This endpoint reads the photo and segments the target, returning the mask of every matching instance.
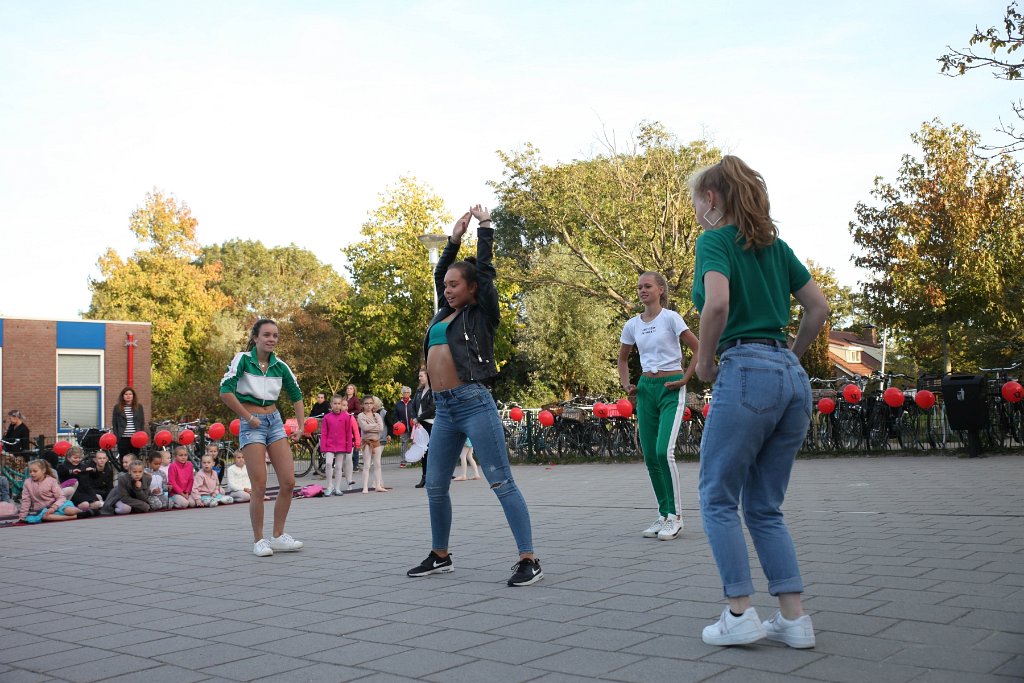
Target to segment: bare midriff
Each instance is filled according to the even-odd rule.
[[[273,404],[266,406],[261,406],[254,404],[243,402],[240,404],[252,413],[261,414],[271,414],[278,410],[277,405]]]
[[[682,368],[677,370],[665,370],[653,372],[642,372],[642,375],[648,377],[657,378],[666,377],[674,375],[678,375],[683,373]]]
[[[428,347],[426,363],[431,390],[436,391],[450,390],[464,384],[458,375],[450,347],[446,343]],[[449,322],[458,314],[454,313],[444,321]]]

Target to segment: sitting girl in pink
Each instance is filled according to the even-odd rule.
[[[55,472],[46,460],[36,459],[28,464],[29,477],[25,479],[19,516],[21,520],[30,523],[38,523],[44,521],[63,521],[74,518],[80,510],[66,499],[57,480]]]

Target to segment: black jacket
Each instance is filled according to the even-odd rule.
[[[96,500],[96,493],[92,488],[94,479],[92,475],[95,471],[95,465],[91,463],[81,462],[76,466],[65,460],[56,467],[59,482],[75,479],[79,482],[75,492],[71,498],[71,502],[75,505],[85,502],[91,502]]]
[[[127,425],[127,418],[122,407],[118,404],[114,406],[112,415],[113,429],[114,434],[119,438],[124,437],[124,431]],[[135,425],[136,431],[145,432],[146,428],[143,406],[138,404],[133,410],[133,421]]]
[[[498,374],[493,352],[495,335],[500,319],[497,292],[494,283],[496,272],[492,262],[494,229],[479,227],[477,231],[477,277],[478,285],[476,302],[465,307],[451,320],[446,332],[447,340],[459,378],[464,382],[486,382]],[[451,264],[455,262],[460,246],[449,239],[435,269],[434,276],[436,293],[439,303],[439,310],[430,323],[428,329],[454,312],[444,298],[444,278]],[[427,335],[423,335],[423,358],[428,357]]]
[[[321,417],[331,411],[329,400],[323,402],[317,402],[313,404],[309,416],[312,417]]]
[[[420,422],[427,420],[434,420],[436,412],[435,405],[431,389],[425,390],[418,388],[413,396],[412,407],[412,413],[416,420]]]
[[[18,425],[10,423],[4,435],[3,440],[8,443],[5,446],[5,450],[14,453],[23,452],[29,450],[30,432],[28,426],[23,423]]]
[[[416,416],[414,410],[415,403],[411,399],[407,404],[400,399],[395,406],[392,415],[392,425],[402,422],[405,425],[407,430],[411,430],[412,425],[411,422]]]

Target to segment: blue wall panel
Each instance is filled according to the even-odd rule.
[[[105,350],[105,340],[106,332],[104,323],[90,322],[67,321],[56,323],[56,348],[61,349],[96,349]]]

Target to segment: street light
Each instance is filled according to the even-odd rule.
[[[433,276],[433,270],[436,266],[439,260],[439,251],[442,245],[446,244],[448,239],[447,235],[431,234],[418,235],[418,239],[428,250],[431,269],[430,291],[432,292],[432,297],[434,308],[434,314],[438,313],[438,303]]]

